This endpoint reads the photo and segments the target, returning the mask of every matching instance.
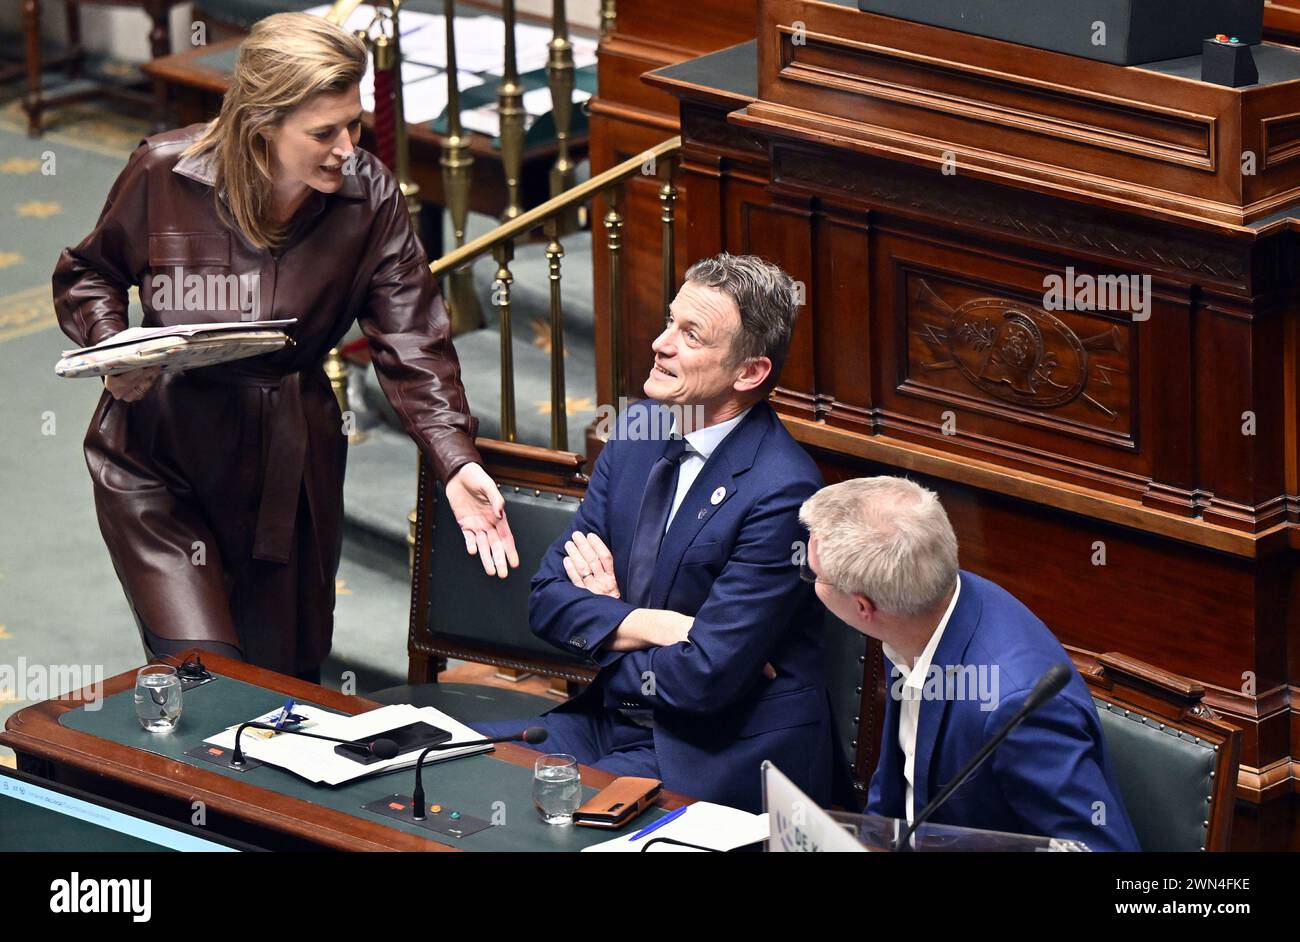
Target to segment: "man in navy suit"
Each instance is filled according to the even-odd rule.
[[[958,568],[957,541],[937,495],[903,478],[877,477],[851,480],[825,488],[804,504],[800,517],[812,533],[804,575],[828,609],[857,630],[882,642],[890,678],[880,756],[869,790],[867,813],[911,820],[1016,713],[1041,676],[1053,665],[1072,663],[1048,628],[1013,596],[987,580]],[[1084,679],[1073,670],[1065,688],[1027,717],[969,780],[956,789],[930,820],[965,827],[1081,840],[1094,850],[1139,850],[1105,747],[1099,719]]]
[[[602,667],[596,680],[584,693],[534,721],[550,732],[543,751],[574,754],[580,762],[619,774],[654,777],[690,796],[757,811],[761,806],[760,763],[769,758],[820,802],[829,800],[833,743],[823,664],[820,608],[809,586],[801,582],[795,556],[807,537],[798,520],[799,507],[823,483],[817,468],[765,401],[785,359],[797,310],[796,286],[782,270],[755,257],[721,255],[692,265],[653,346],[654,364],[643,387],[648,400],[626,408],[597,460],[572,533],[555,541],[533,580],[530,613],[532,631],[561,648],[591,655]],[[504,736],[521,728],[519,722],[480,724],[480,732]]]

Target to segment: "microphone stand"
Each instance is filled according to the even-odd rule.
[[[426,747],[421,753],[416,764],[415,788],[412,797],[412,821],[425,821],[425,794],[422,782],[422,772],[424,763],[429,753],[435,751],[442,751],[472,746],[521,741],[531,744],[535,744],[545,741],[548,735],[546,729],[534,727],[509,736],[489,738],[465,742],[449,742]]]
[[[1008,723],[975,754],[940,792],[904,830],[891,847],[894,852],[905,852],[911,850],[909,843],[911,837],[919,827],[929,819],[958,787],[963,784],[1026,717],[1061,690],[1069,680],[1073,669],[1058,663],[1047,670],[1038,681],[1020,708]]]

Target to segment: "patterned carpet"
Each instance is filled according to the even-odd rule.
[[[49,279],[60,251],[88,231],[99,214],[107,188],[147,128],[145,121],[92,102],[49,112],[48,132],[41,140],[26,137],[26,118],[16,98],[7,98],[0,108],[0,344],[0,423],[7,440],[0,454],[0,662],[18,678],[20,665],[44,667],[71,662],[102,669],[107,677],[142,661],[136,631],[99,536],[80,444],[86,422],[100,391],[95,385],[56,380],[51,367],[67,340],[54,322]],[[0,684],[0,720],[24,705],[25,684],[16,689]],[[13,764],[8,750],[0,750],[0,763]]]

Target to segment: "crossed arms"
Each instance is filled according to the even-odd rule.
[[[620,598],[609,541],[609,458],[617,443],[609,444],[599,458],[573,528],[575,535],[555,542],[534,579],[529,618],[535,633],[561,648],[587,652],[601,665],[607,703],[699,713],[716,712],[742,699],[758,681],[765,664],[803,596],[797,570],[791,561],[792,546],[806,538],[797,520],[798,507],[818,486],[813,480],[790,482],[756,500],[740,525],[727,560],[702,605],[692,614],[661,609],[638,608]]]

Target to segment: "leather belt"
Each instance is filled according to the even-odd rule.
[[[248,386],[277,389],[279,394],[270,418],[270,441],[266,459],[254,538],[253,558],[283,564],[288,562],[293,544],[298,505],[298,494],[304,475],[308,445],[308,425],[303,406],[303,386],[320,368],[283,373],[259,371],[237,364],[225,364],[218,367],[187,371],[188,378],[225,385]],[[326,561],[321,555],[320,562],[323,580]]]

